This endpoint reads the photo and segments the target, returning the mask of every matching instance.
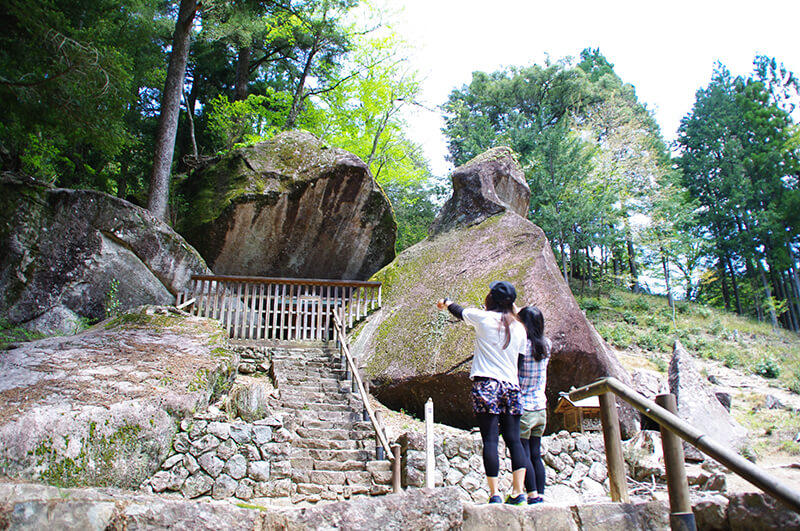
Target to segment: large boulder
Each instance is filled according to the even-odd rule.
[[[674,347],[673,356],[669,364],[668,375],[670,392],[676,396],[678,415],[696,428],[716,441],[739,450],[747,441],[747,431],[733,419],[708,386],[705,380],[697,369],[691,355],[684,349],[680,342],[676,341]],[[684,446],[688,453],[687,457],[693,456],[697,452],[686,444]]]
[[[455,170],[452,175],[453,194],[437,216],[430,229],[430,234],[434,235],[461,226],[476,224],[494,215],[507,211],[514,212],[523,217],[527,217],[530,199],[530,191],[523,172],[509,147],[497,147],[481,154]]]
[[[50,338],[22,344],[0,354],[0,475],[13,478],[42,480],[58,486],[92,485],[134,488],[156,471],[169,453],[181,419],[206,406],[214,396],[226,390],[235,375],[236,355],[227,350],[225,334],[217,321],[190,316],[173,308],[144,306],[103,322],[75,336]]]
[[[184,234],[206,259],[216,274],[338,279],[365,279],[393,259],[396,234],[396,223],[388,200],[372,177],[366,164],[353,154],[327,145],[309,133],[289,130],[269,141],[233,151],[210,166],[191,175],[183,188],[192,213],[182,222]]]
[[[550,410],[548,430],[555,431],[562,426],[560,418],[552,413],[560,392],[584,385],[604,376],[613,376],[630,385],[630,378],[613,353],[584,316],[562,276],[548,241],[541,229],[514,212],[506,211],[475,224],[453,228],[406,249],[389,265],[372,278],[383,283],[383,307],[369,317],[358,333],[353,349],[366,363],[365,371],[373,381],[373,392],[386,406],[422,414],[427,397],[433,397],[437,421],[460,427],[475,426],[470,400],[469,359],[472,353],[474,334],[471,328],[436,310],[434,301],[445,296],[466,305],[481,306],[492,280],[507,280],[516,286],[519,304],[537,305],[544,314],[546,335],[553,341],[553,352],[548,372],[547,393]],[[626,435],[632,435],[638,424],[638,416],[632,408],[622,407],[620,413]]]
[[[5,174],[0,177],[0,290],[0,313],[13,324],[22,324],[31,329],[46,333],[73,333],[81,319],[95,320],[105,317],[106,306],[112,304],[123,310],[144,304],[172,304],[178,292],[188,286],[191,275],[210,273],[200,255],[167,225],[154,217],[146,210],[118,198],[96,191],[53,188],[31,180]]]

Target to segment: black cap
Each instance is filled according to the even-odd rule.
[[[495,302],[499,304],[510,304],[514,302],[516,298],[516,291],[512,284],[505,281],[495,281],[490,284],[490,293]]]

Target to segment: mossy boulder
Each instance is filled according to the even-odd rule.
[[[126,201],[97,191],[54,188],[32,180],[5,174],[0,177],[0,267],[0,312],[10,323],[46,333],[74,333],[79,318],[98,320],[104,317],[106,308],[111,304],[122,310],[145,304],[172,304],[177,292],[187,287],[192,274],[210,273],[200,255],[178,234],[147,211]]]
[[[301,131],[287,131],[266,142],[232,151],[209,166],[194,172],[183,185],[183,192],[188,201],[190,214],[181,221],[182,232],[204,257],[216,274],[274,276],[309,278],[365,279],[393,259],[397,227],[389,201],[372,177],[366,164],[353,154],[327,145],[309,133]]]
[[[489,150],[475,157],[463,165],[455,169],[451,177],[453,189],[453,194],[443,207],[430,228],[430,234],[433,235],[453,229],[479,223],[491,216],[507,211],[514,212],[523,217],[527,216],[530,199],[530,190],[522,170],[511,148],[501,146]]]
[[[154,473],[169,454],[181,419],[207,406],[210,400],[227,390],[233,381],[238,360],[236,354],[227,348],[227,336],[216,321],[190,316],[169,307],[144,306],[103,322],[75,336],[50,338],[24,344],[4,352],[0,358],[0,475],[17,479],[41,480],[57,486],[89,485],[134,488]]]
[[[586,384],[604,376],[613,376],[630,383],[628,374],[582,313],[560,272],[549,242],[540,228],[513,212],[506,212],[491,217],[476,225],[451,230],[425,240],[400,253],[394,261],[372,277],[383,284],[383,307],[371,316],[358,332],[354,350],[366,360],[366,370],[373,383],[373,393],[385,404],[421,414],[427,397],[433,397],[437,420],[461,427],[475,425],[470,401],[469,358],[472,354],[474,333],[470,327],[435,308],[435,301],[446,296],[465,305],[480,307],[493,280],[505,280],[514,284],[518,293],[517,305],[537,305],[545,315],[545,334],[553,341],[553,355],[549,366],[547,391],[551,430],[560,428],[560,421],[552,412],[561,391]],[[627,433],[636,429],[636,415],[629,407],[620,411]]]

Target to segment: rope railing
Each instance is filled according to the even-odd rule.
[[[678,417],[675,396],[671,394],[658,395],[655,402],[647,399],[615,378],[608,377],[579,388],[570,390],[568,394],[570,400],[575,401],[599,395],[611,495],[613,501],[627,501],[628,497],[615,395],[660,425],[661,429],[671,513],[670,520],[672,529],[696,529],[690,503],[681,439],[725,465],[741,477],[773,496],[796,511],[800,511],[800,492],[790,488],[729,448],[715,441],[699,430]]]
[[[347,340],[345,326],[335,310],[332,314],[335,332],[345,359],[348,371],[364,405],[365,410],[376,434],[376,438],[386,457],[392,464],[392,482],[394,492],[399,492],[401,488],[400,483],[400,466],[399,445],[390,445],[384,430],[378,421],[374,410],[371,405],[356,363],[350,352]]]

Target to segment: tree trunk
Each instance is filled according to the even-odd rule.
[[[564,245],[564,241],[563,230],[561,231],[560,246],[563,274],[565,282],[569,283],[569,278],[567,272],[567,265],[565,249]]]
[[[635,252],[633,244],[631,240],[627,238],[626,242],[628,257],[628,263],[630,271],[631,277],[631,288],[634,293],[640,293],[640,287],[638,281],[638,274],[636,265],[635,260]]]
[[[187,116],[189,127],[189,138],[192,150],[192,156],[195,161],[199,160],[199,155],[197,143],[195,133],[195,126],[193,116],[193,105],[189,102],[191,101],[187,93],[185,97]]]
[[[725,261],[729,272],[731,277],[732,285],[734,296],[736,303],[736,310],[739,315],[743,315],[744,314],[742,306],[738,287],[738,283],[736,279],[736,275],[734,270],[729,256],[726,256]]]
[[[724,264],[721,259],[718,266],[718,271],[720,275],[721,279],[721,283],[724,306],[727,311],[730,311],[730,299],[726,279],[727,276],[725,270]]]
[[[787,311],[785,313],[785,317],[787,324],[787,328],[793,331],[797,331],[797,317],[793,301],[793,295],[790,283],[789,284],[788,273],[786,271],[778,273],[778,281],[780,285],[782,297],[785,298]]]
[[[759,261],[758,263],[758,268],[759,274],[765,294],[767,301],[767,306],[769,311],[771,323],[774,330],[778,328],[778,323],[772,297],[772,291],[767,281],[764,269]]]
[[[197,0],[181,0],[173,40],[164,91],[162,95],[161,106],[155,143],[153,168],[151,173],[148,207],[155,217],[167,222],[167,208],[169,196],[169,181],[180,109],[180,103],[189,51],[189,46],[192,24],[197,8]]]
[[[667,294],[667,299],[668,307],[673,308],[674,304],[673,295],[672,297],[669,269],[668,262],[664,250],[662,245],[660,248],[663,270],[664,270],[665,282]]]
[[[252,48],[248,46],[240,48],[238,55],[235,78],[234,101],[243,100],[248,97],[250,67],[252,52]]]
[[[592,264],[588,245],[586,249],[585,248],[587,263],[587,271],[588,285],[590,291],[593,286],[592,271]]]
[[[789,279],[793,294],[794,294],[796,313],[798,316],[798,328],[800,332],[800,279],[799,281],[796,268],[792,265],[789,270]]]
[[[299,115],[301,109],[302,101],[304,97],[304,89],[305,83],[310,72],[314,56],[316,55],[320,37],[318,32],[314,38],[314,42],[309,52],[300,78],[293,97],[292,106],[284,126],[285,130],[291,129],[295,126],[296,120]]]

